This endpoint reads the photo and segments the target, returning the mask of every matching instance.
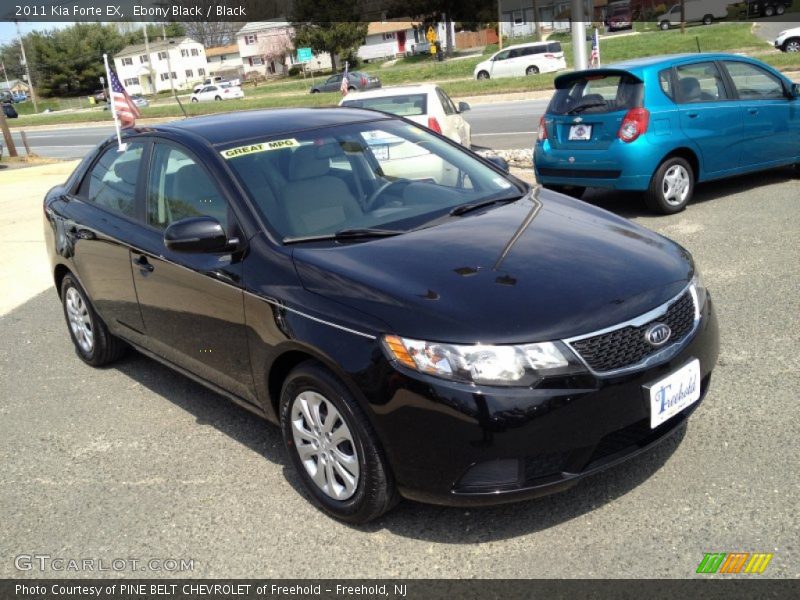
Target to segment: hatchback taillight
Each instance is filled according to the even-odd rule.
[[[442,130],[436,118],[434,117],[429,117],[428,120],[428,128],[436,132],[441,134]]]
[[[548,133],[547,131],[545,118],[546,117],[542,116],[539,123],[537,135],[537,140],[541,142],[541,141],[545,141],[548,137]]]
[[[618,138],[627,143],[632,142],[647,131],[649,120],[649,111],[644,108],[633,108],[628,111],[623,119],[622,123],[618,132]]]

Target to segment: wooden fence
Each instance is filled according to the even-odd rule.
[[[470,48],[489,45],[498,43],[497,32],[493,29],[486,29],[475,32],[459,32],[455,34],[455,47],[458,49]]]

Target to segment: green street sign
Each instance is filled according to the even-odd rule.
[[[297,48],[297,62],[307,62],[312,60],[313,56],[311,48]]]

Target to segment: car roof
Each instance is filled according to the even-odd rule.
[[[242,140],[269,137],[275,135],[344,124],[393,118],[375,111],[337,107],[333,108],[301,108],[249,110],[200,116],[149,126],[134,130],[138,133],[160,132],[180,136],[184,134],[192,134],[204,139],[212,145],[221,145]]]
[[[352,92],[343,98],[343,102],[349,99],[359,99],[379,97],[384,97],[414,93],[427,93],[434,92],[438,86],[434,84],[417,84],[415,85],[392,86],[369,90]]]
[[[727,60],[739,60],[768,66],[745,55],[725,53],[682,53],[684,54],[662,55],[638,58],[604,65],[598,70],[603,71],[628,71],[641,78],[646,70],[653,68],[663,68],[687,62]],[[569,72],[559,76],[555,79],[572,78],[579,74],[591,74],[599,69],[587,69],[582,71]]]
[[[553,40],[548,42],[549,41],[530,42],[526,43],[507,46],[502,50],[507,50],[526,47],[541,45],[546,45],[549,43],[554,43],[559,41],[557,40]]]

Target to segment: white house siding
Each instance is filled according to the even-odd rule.
[[[141,93],[147,94],[171,89],[168,64],[175,75],[173,80],[175,89],[186,89],[208,75],[208,66],[203,45],[190,39],[174,40],[174,44],[163,45],[160,41],[150,44],[149,63],[152,69],[153,84],[148,86],[148,62],[141,59],[147,54],[143,48],[132,51],[125,49],[114,57],[114,62],[116,73],[128,92],[132,94]],[[165,51],[169,53],[169,62],[164,55]]]

